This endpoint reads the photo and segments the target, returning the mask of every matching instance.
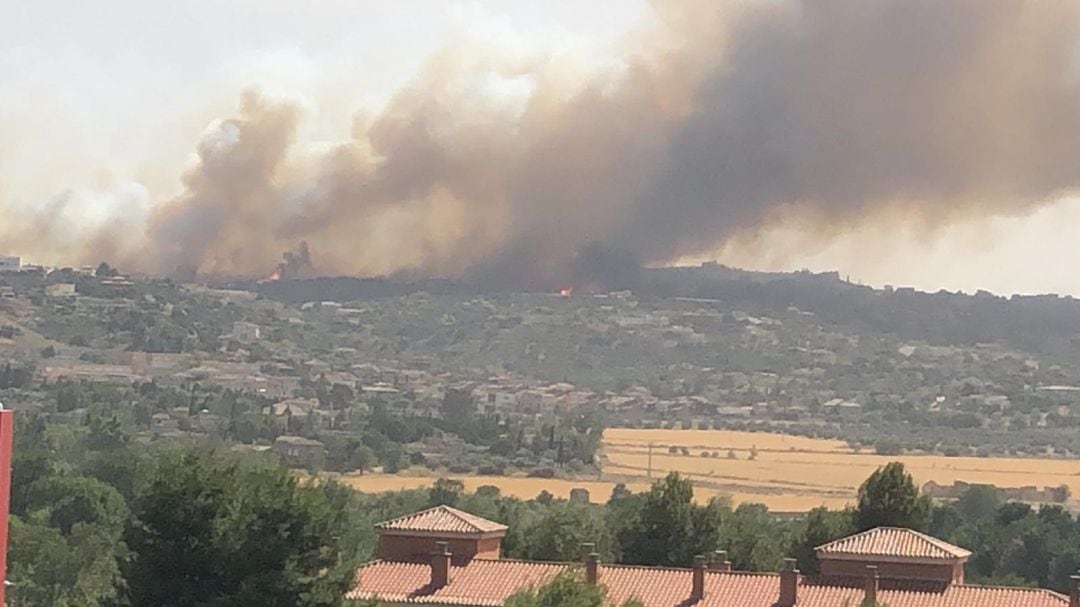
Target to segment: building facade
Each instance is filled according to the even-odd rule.
[[[16,272],[20,271],[22,266],[20,257],[12,256],[0,256],[0,273],[11,272]]]

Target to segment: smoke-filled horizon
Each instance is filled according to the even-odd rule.
[[[448,44],[427,60],[422,69],[375,115],[358,110],[352,129],[332,145],[305,146],[298,134],[308,116],[303,103],[253,88],[243,93],[234,113],[216,120],[198,139],[194,161],[182,171],[183,191],[137,213],[121,200],[107,208],[113,219],[71,241],[66,208],[79,201],[62,196],[30,212],[7,209],[0,229],[6,241],[33,252],[64,239],[64,254],[86,264],[108,258],[123,267],[159,275],[265,276],[303,243],[304,265],[324,274],[468,277],[527,287],[544,287],[571,282],[621,283],[639,266],[704,255],[781,222],[802,224],[820,245],[852,224],[916,217],[927,233],[970,218],[1027,214],[1080,188],[1080,7],[1072,2],[992,0],[785,0],[758,2],[654,1],[654,27],[627,35],[609,63],[585,68],[559,53],[505,51],[482,44]]]

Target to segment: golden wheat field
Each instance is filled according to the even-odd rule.
[[[467,491],[475,491],[479,486],[492,485],[499,487],[502,494],[526,499],[533,498],[545,490],[559,498],[567,498],[571,489],[580,487],[589,490],[591,501],[602,502],[607,500],[615,483],[599,481],[528,478],[511,476],[496,477],[490,476],[450,476],[463,482]],[[360,491],[367,492],[377,492],[428,487],[440,476],[412,476],[373,474],[361,475],[345,475],[338,480]],[[634,491],[644,491],[649,487],[648,483],[628,483],[628,487]]]
[[[990,483],[1003,487],[1069,485],[1074,494],[1080,494],[1080,461],[1009,458],[951,458],[927,455],[885,456],[855,452],[841,441],[821,440],[777,434],[706,430],[652,430],[608,429],[604,437],[604,475],[624,474],[630,477],[646,475],[649,468],[649,444],[653,444],[651,462],[653,478],[670,470],[689,475],[699,487],[734,496],[737,501],[744,495],[765,496],[761,501],[776,510],[801,509],[818,505],[839,506],[853,501],[859,485],[877,468],[891,461],[902,461],[920,485],[931,480],[945,485],[958,480],[974,483]],[[679,448],[678,456],[668,453],[672,445]],[[688,449],[689,455],[682,455],[681,447]],[[750,459],[751,449],[756,451],[756,458]],[[711,457],[701,457],[702,450],[708,452]]]
[[[990,483],[1004,487],[1069,485],[1074,494],[1080,495],[1080,461],[1007,458],[948,458],[941,456],[881,456],[853,451],[843,442],[778,434],[709,430],[657,430],[607,429],[603,440],[602,478],[575,480],[479,476],[456,477],[471,491],[482,485],[497,485],[503,494],[528,499],[545,490],[564,499],[573,487],[587,488],[593,502],[605,502],[615,484],[623,481],[633,492],[647,489],[651,480],[676,470],[695,481],[695,496],[700,502],[720,494],[731,498],[734,503],[761,502],[776,511],[804,511],[822,505],[838,508],[853,502],[859,485],[878,467],[895,460],[903,461],[920,485],[931,480],[945,485],[958,480],[974,483]],[[369,474],[344,476],[339,480],[359,490],[373,492],[426,487],[439,475],[418,476]],[[668,453],[675,446],[677,454]]]

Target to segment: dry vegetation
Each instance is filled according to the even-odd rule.
[[[699,486],[731,495],[738,501],[748,494],[777,510],[800,509],[793,504],[841,506],[852,501],[859,485],[874,469],[890,461],[902,460],[920,484],[932,480],[946,485],[958,480],[974,483],[990,483],[1004,487],[1069,485],[1074,494],[1080,494],[1080,462],[1068,460],[950,457],[923,455],[901,456],[881,456],[869,453],[858,453],[839,441],[813,439],[776,434],[705,430],[650,430],[610,429],[605,432],[605,475],[646,476],[649,466],[649,443],[653,444],[651,465],[654,477],[671,470],[691,476]],[[678,447],[679,455],[669,454],[670,447]],[[690,455],[682,455],[684,446]]]
[[[856,452],[842,442],[775,434],[709,430],[655,430],[606,429],[604,443],[603,480],[570,480],[511,477],[472,476],[461,478],[469,491],[488,484],[499,487],[503,494],[528,499],[545,490],[564,499],[575,486],[589,489],[593,502],[606,500],[616,482],[624,482],[635,492],[648,488],[650,462],[649,447],[652,443],[651,478],[656,478],[674,470],[695,480],[697,499],[707,499],[715,495],[727,495],[735,502],[760,502],[777,511],[804,511],[822,504],[836,509],[852,502],[860,483],[876,468],[896,459],[904,462],[920,484],[930,480],[945,484],[959,480],[975,483],[991,483],[1004,487],[1069,485],[1074,494],[1080,494],[1080,461],[1006,458],[973,458],[933,456],[885,456]],[[373,492],[426,487],[438,476],[371,475],[342,477],[343,481],[361,491]],[[678,454],[668,453],[673,446]]]

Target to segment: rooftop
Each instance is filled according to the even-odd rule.
[[[346,597],[351,600],[378,599],[385,602],[401,604],[436,604],[446,606],[498,606],[519,589],[542,584],[560,572],[579,565],[568,563],[554,563],[507,560],[474,559],[466,565],[450,567],[449,584],[440,588],[431,586],[431,566],[421,563],[376,561],[359,568],[356,587]],[[694,605],[698,607],[775,607],[779,596],[780,576],[775,574],[709,571],[705,573],[704,597],[696,602],[691,597],[693,571],[689,569],[611,565],[599,565],[599,582],[608,588],[608,597],[617,604],[636,597],[647,607],[670,607]],[[1063,607],[1069,604],[1067,597],[1047,590],[946,584],[893,582],[883,585],[878,594],[878,601],[893,607]],[[838,607],[845,604],[858,605],[865,596],[861,581],[845,584],[830,580],[827,584],[804,576],[797,585],[798,607]]]
[[[971,552],[938,539],[910,529],[890,527],[880,527],[825,544],[816,548],[819,557],[842,557],[846,556],[915,559],[953,560],[966,559],[971,556]]]
[[[274,443],[287,445],[298,446],[323,447],[323,443],[319,441],[297,436],[279,436]]]
[[[423,511],[407,515],[377,524],[376,528],[382,531],[394,531],[461,534],[467,535],[480,534],[501,533],[509,530],[506,526],[460,510],[445,505],[441,505]]]

